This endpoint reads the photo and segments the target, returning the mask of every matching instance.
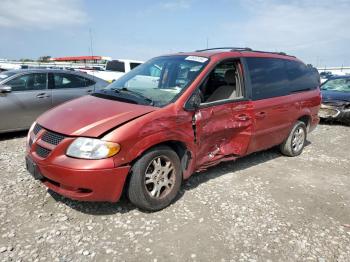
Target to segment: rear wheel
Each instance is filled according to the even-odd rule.
[[[280,147],[280,151],[285,155],[290,156],[295,156],[300,155],[303,150],[306,141],[307,131],[305,123],[298,120],[292,129],[287,139],[282,143]]]
[[[166,146],[159,146],[147,151],[140,159],[136,161],[132,168],[132,172],[128,188],[128,198],[133,204],[141,209],[151,211],[156,211],[164,208],[172,202],[176,196],[180,188],[182,180],[182,175],[180,161],[178,155],[170,148]]]

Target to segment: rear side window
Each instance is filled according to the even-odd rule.
[[[297,61],[295,61],[285,60],[286,69],[289,82],[289,91],[292,92],[304,91],[312,89],[316,89],[319,85],[319,76],[318,72],[311,67],[309,67],[304,64]]]
[[[318,72],[311,67],[309,67],[300,62],[291,60],[272,58],[247,58],[248,69],[250,73],[252,88],[252,96],[253,100],[263,99],[288,95],[292,93],[314,89],[319,85],[319,77]]]
[[[247,58],[247,61],[251,79],[252,89],[252,95],[254,100],[256,100],[286,95],[288,91],[286,91],[289,82],[287,76],[284,64],[284,60],[280,59],[258,58]]]
[[[95,83],[91,80],[77,75],[70,74],[60,73],[54,73],[54,89],[73,88],[81,88],[93,85]]]

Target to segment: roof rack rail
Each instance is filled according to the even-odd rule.
[[[286,54],[285,52],[278,52],[266,51],[256,50],[252,50],[253,52],[262,53],[275,54],[287,56],[294,57],[296,56]]]
[[[213,50],[228,49],[231,51],[254,51],[250,48],[246,47],[245,48],[239,47],[219,47],[215,48],[210,48],[198,50],[196,50],[196,52],[200,52]]]
[[[232,51],[236,51],[243,52],[245,51],[252,52],[264,53],[275,54],[287,56],[294,57],[296,56],[286,54],[285,52],[275,52],[267,51],[253,50],[252,48],[244,47],[246,48],[238,47],[218,47],[216,48],[209,48],[200,50],[196,50],[196,52],[200,52],[213,50],[217,50],[226,49]]]

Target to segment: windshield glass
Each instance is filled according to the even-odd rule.
[[[328,81],[324,83],[321,87],[322,90],[336,91],[343,92],[350,92],[350,78],[341,78],[337,79],[329,80]]]
[[[5,72],[1,72],[0,75],[0,82],[16,74],[15,72],[11,72],[3,71]]]
[[[102,90],[97,92],[124,98],[132,100],[134,102],[139,103],[144,100],[144,104],[162,107],[166,105],[179,95],[182,90],[188,87],[209,61],[209,58],[194,56],[169,56],[165,57],[160,57],[152,59],[145,63],[137,67]]]

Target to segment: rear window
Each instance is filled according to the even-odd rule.
[[[291,60],[272,58],[247,58],[248,69],[249,69],[252,87],[252,96],[253,100],[263,99],[288,95],[294,92],[306,91],[317,88],[319,85],[319,76],[317,71],[311,67],[309,67],[300,62]]]
[[[135,68],[141,64],[142,63],[130,63],[130,68],[131,70]]]
[[[16,74],[15,72],[8,72],[4,71],[6,72],[1,72],[0,75],[0,82]]]
[[[109,71],[125,72],[125,63],[121,61],[115,60],[111,60],[113,61],[109,61],[106,66],[106,70]]]

